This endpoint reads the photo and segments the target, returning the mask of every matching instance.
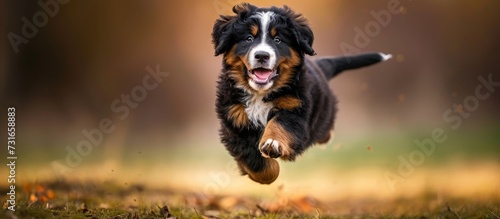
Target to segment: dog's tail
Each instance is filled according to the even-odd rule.
[[[343,71],[346,70],[359,68],[371,65],[380,62],[385,61],[393,57],[389,54],[379,53],[364,53],[362,54],[349,56],[333,57],[326,57],[320,58],[315,60],[316,64],[321,68],[327,78],[327,79],[331,79]]]

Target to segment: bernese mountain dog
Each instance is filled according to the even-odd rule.
[[[389,59],[392,56],[381,53],[366,53],[357,55],[337,57],[324,57],[311,60],[304,56],[316,54],[312,47],[314,38],[313,33],[306,20],[301,14],[296,13],[286,6],[282,7],[259,8],[247,3],[233,6],[233,11],[236,15],[221,15],[214,24],[212,38],[215,49],[215,56],[223,54],[223,68],[218,79],[216,105],[216,111],[221,124],[220,135],[223,144],[236,161],[243,175],[247,174],[254,181],[264,184],[270,184],[279,176],[279,163],[274,159],[279,158],[291,162],[313,144],[329,142],[337,110],[336,106],[337,100],[329,89],[328,80],[345,70],[363,67]]]

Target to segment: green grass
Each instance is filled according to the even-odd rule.
[[[5,211],[3,215],[7,218],[13,218],[13,214],[20,218],[49,218],[114,218],[118,219],[137,218],[166,218],[170,217],[181,218],[255,218],[259,219],[298,218],[310,219],[323,218],[435,218],[499,218],[500,210],[500,201],[490,201],[484,202],[472,200],[460,199],[454,199],[435,207],[429,208],[423,199],[416,199],[411,200],[403,199],[399,199],[389,202],[376,204],[376,203],[365,202],[363,206],[353,206],[349,214],[330,212],[326,212],[320,208],[312,212],[306,213],[286,210],[272,213],[262,211],[260,207],[250,206],[244,209],[240,208],[236,210],[223,210],[213,206],[186,206],[188,205],[179,206],[175,205],[169,206],[169,211],[162,211],[159,205],[146,205],[142,204],[135,206],[126,206],[118,202],[107,208],[103,208],[73,200],[64,201],[56,199],[47,203],[36,203],[28,204],[24,197],[19,201],[16,212]],[[344,203],[333,203],[331,204],[340,206]]]
[[[425,193],[414,199],[397,198],[384,201],[373,199],[353,199],[330,202],[313,202],[311,211],[302,210],[290,201],[277,210],[269,211],[270,208],[260,206],[264,201],[279,202],[280,197],[267,194],[242,195],[238,194],[228,194],[205,198],[202,193],[197,191],[181,191],[171,188],[153,189],[141,184],[124,186],[124,182],[94,181],[86,182],[37,182],[48,189],[54,190],[56,197],[46,203],[38,201],[33,203],[29,201],[30,191],[19,191],[16,213],[5,210],[0,216],[24,218],[165,218],[167,214],[161,211],[159,207],[168,206],[171,215],[177,218],[255,218],[259,219],[282,218],[457,218],[500,218],[500,198],[498,194],[485,198],[473,197],[461,199],[444,197],[438,203],[435,192]],[[398,156],[407,156],[418,147],[412,142],[416,139],[430,138],[430,129],[421,132],[380,134],[376,136],[366,136],[361,139],[338,137],[333,144],[323,147],[314,147],[308,150],[297,162],[284,164],[283,167],[294,171],[288,171],[294,180],[301,180],[302,174],[314,171],[342,170],[348,172],[354,169],[362,169],[368,167],[375,167],[392,170],[398,166]],[[162,165],[176,167],[180,165],[187,170],[194,170],[207,167],[216,171],[223,170],[232,159],[218,142],[214,141],[213,146],[195,147],[191,145],[201,145],[192,142],[174,147],[137,147],[132,145],[125,147],[123,171],[129,167]],[[444,143],[436,144],[436,150],[425,160],[424,167],[438,167],[456,159],[468,162],[491,160],[496,162],[500,161],[500,130],[497,126],[473,131],[447,131],[448,139]],[[23,156],[23,168],[50,163],[51,159],[37,157],[34,148],[25,147],[20,149]],[[228,208],[218,202],[227,197],[235,198],[239,203]],[[96,148],[95,154],[86,158],[87,163],[105,159]],[[1,200],[5,203],[5,197]]]

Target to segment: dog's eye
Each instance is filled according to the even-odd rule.
[[[248,37],[247,35],[246,42],[251,43],[254,41],[254,37],[250,35]]]
[[[280,44],[281,43],[281,39],[279,37],[275,37],[274,40],[274,41],[276,44]]]

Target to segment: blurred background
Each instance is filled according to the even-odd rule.
[[[239,1],[229,0],[179,1],[77,1],[61,2],[42,0],[55,3],[43,17],[44,7],[37,2],[2,1],[0,25],[4,43],[0,45],[0,82],[2,113],[9,106],[16,106],[18,170],[18,181],[23,182],[69,180],[92,180],[142,183],[152,187],[169,187],[212,194],[244,193],[259,196],[272,196],[277,187],[282,186],[291,193],[306,193],[320,199],[331,200],[360,197],[380,198],[411,197],[424,193],[439,201],[447,196],[484,198],[500,196],[500,87],[494,88],[488,98],[464,104],[464,100],[475,93],[481,83],[478,77],[499,81],[500,30],[498,26],[500,2],[492,1],[400,1],[387,23],[361,47],[356,45],[356,27],[364,31],[367,25],[377,21],[370,12],[388,11],[388,1],[252,1],[257,6],[287,5],[306,16],[315,34],[314,48],[319,56],[342,55],[342,43],[349,44],[363,52],[378,51],[394,54],[390,61],[367,68],[344,73],[329,83],[340,101],[334,140],[331,144],[312,147],[294,163],[281,163],[282,171],[277,181],[269,186],[255,184],[246,177],[239,176],[233,161],[218,139],[218,122],[214,110],[216,80],[221,68],[221,57],[215,57],[210,35],[214,21],[221,14],[232,14],[231,7]],[[73,157],[78,145],[90,140],[82,133],[99,129],[102,119],[112,122],[113,131],[102,134],[102,138],[86,156]],[[414,141],[432,138],[434,128],[441,128],[447,137],[443,143],[435,143],[435,151],[425,157]],[[155,88],[144,90],[143,81],[156,82],[148,71],[146,67],[168,73]],[[444,121],[443,114],[448,111],[462,122],[457,129],[451,129],[457,122]],[[137,96],[133,104],[127,106],[122,97]],[[36,31],[30,30],[25,20],[29,21]],[[468,118],[459,117],[460,113],[469,114]],[[0,119],[6,125],[6,115]],[[405,166],[405,159],[411,167]]]

